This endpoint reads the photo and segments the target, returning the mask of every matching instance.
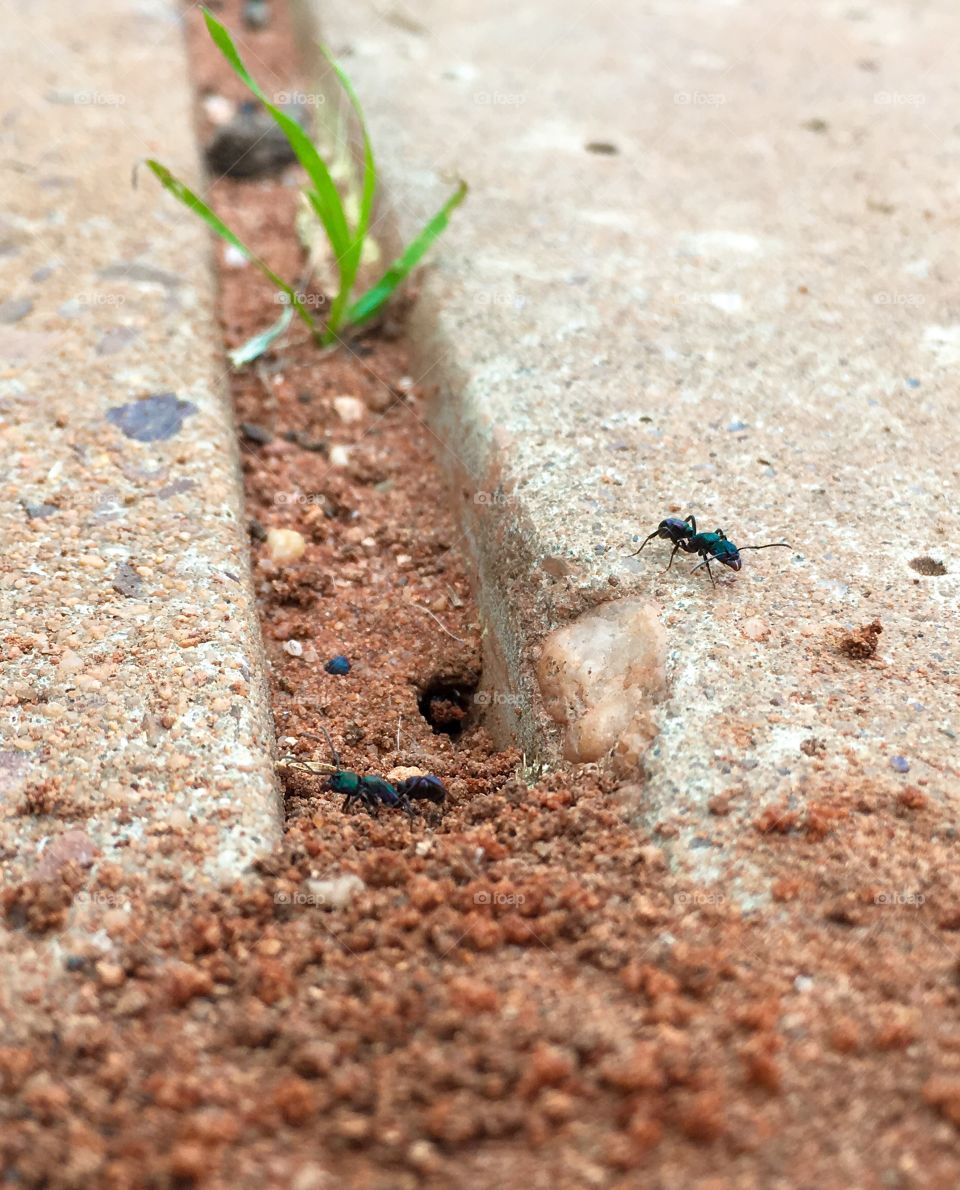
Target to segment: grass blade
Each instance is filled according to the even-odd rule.
[[[238,236],[212,211],[207,204],[157,160],[147,159],[146,164],[165,188],[186,207],[202,218],[212,230],[237,249],[279,290],[286,294],[293,308],[314,333],[316,332],[313,318],[294,290],[240,240]]]
[[[327,322],[326,342],[331,342],[341,327],[345,310],[358,274],[372,214],[377,182],[376,168],[372,145],[362,107],[349,77],[325,47],[321,46],[322,51],[336,74],[357,118],[361,132],[363,148],[363,176],[359,210],[349,250],[341,263],[341,283],[340,290],[332,304]]]
[[[234,368],[239,368],[259,358],[289,326],[293,315],[293,305],[286,305],[277,321],[263,331],[252,336],[237,348],[228,352],[228,356]]]
[[[359,325],[377,313],[422,258],[432,244],[447,226],[451,212],[462,202],[468,191],[467,183],[461,181],[457,189],[387,270],[376,284],[369,289],[348,311],[347,319],[352,324]]]
[[[202,8],[204,19],[211,38],[237,76],[264,106],[284,132],[294,152],[306,171],[314,187],[308,196],[326,230],[338,261],[351,247],[350,234],[340,195],[327,167],[309,136],[295,119],[269,101],[262,89],[246,68],[226,27],[219,22],[207,8]]]

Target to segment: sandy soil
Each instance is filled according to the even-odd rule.
[[[0,1152],[10,1184],[51,1187],[293,1186],[700,1187],[955,1186],[960,1178],[959,882],[955,874],[956,828],[949,808],[918,786],[829,788],[800,817],[787,806],[758,806],[753,826],[734,844],[761,876],[756,888],[690,887],[669,871],[670,820],[645,836],[630,824],[643,800],[642,780],[618,786],[595,766],[533,778],[514,751],[498,751],[484,731],[476,700],[480,628],[424,409],[427,391],[408,371],[403,341],[389,328],[327,357],[294,336],[276,355],[234,379],[257,582],[282,750],[328,760],[318,727],[327,727],[348,766],[375,774],[410,765],[441,775],[451,793],[446,807],[420,815],[345,813],[317,776],[286,773],[286,844],[251,881],[201,900],[186,886],[158,895],[115,870],[67,866],[53,882],[4,890],[4,905],[16,946],[41,945],[79,890],[118,906],[103,915],[113,950],[58,954],[48,991],[12,1005],[0,1058]],[[213,202],[284,273],[299,268],[288,231],[295,191],[288,184],[217,182]],[[222,270],[223,338],[231,346],[272,317],[271,292],[248,268]],[[256,72],[276,85],[293,82],[290,31],[281,10],[267,33],[245,35]],[[240,97],[199,36],[196,11],[189,15],[197,85]],[[262,537],[272,529],[296,529],[307,541],[302,559],[278,565]],[[848,664],[862,666],[865,693],[873,680],[869,647],[849,647]],[[352,661],[348,676],[327,674],[323,662],[341,653]],[[722,821],[737,789],[712,807]],[[56,814],[39,799],[22,813]],[[220,14],[238,26],[234,0]]]

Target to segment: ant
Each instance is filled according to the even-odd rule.
[[[669,570],[678,551],[698,555],[703,560],[694,567],[693,572],[705,566],[713,586],[717,583],[710,567],[711,560],[727,566],[737,572],[742,566],[741,551],[769,548],[790,548],[789,543],[771,543],[738,547],[718,528],[714,533],[698,532],[695,517],[690,515],[682,519],[672,517],[662,520],[655,531],[650,534],[630,557],[637,556],[652,539],[661,538],[669,541],[674,545],[666,571]]]
[[[328,778],[325,789],[344,794],[343,810],[347,810],[355,801],[359,801],[371,815],[377,816],[381,805],[401,810],[412,818],[414,811],[410,800],[427,800],[439,805],[445,800],[447,790],[435,775],[420,775],[408,777],[396,787],[381,776],[360,774],[343,768],[341,760],[325,727],[320,727],[333,760],[332,765],[319,761],[302,761],[292,758],[284,758],[279,763],[280,767],[300,770],[316,775],[324,774]]]

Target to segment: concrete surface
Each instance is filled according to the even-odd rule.
[[[496,704],[526,747],[556,753],[559,731],[546,718],[532,669],[547,634],[597,603],[625,596],[650,600],[666,630],[670,697],[661,703],[638,814],[678,820],[676,853],[708,876],[726,862],[705,807],[718,792],[736,797],[733,831],[762,804],[793,803],[849,782],[918,783],[951,802],[960,795],[956,762],[958,451],[955,380],[960,357],[960,320],[955,293],[960,81],[939,50],[960,35],[960,13],[948,3],[804,4],[603,0],[599,3],[426,0],[407,12],[366,0],[347,6],[304,0],[351,74],[365,106],[392,208],[382,213],[409,236],[462,174],[473,188],[428,269],[413,324],[424,379],[439,384],[434,423],[463,500],[489,632],[486,680],[501,688]],[[725,572],[716,589],[682,557],[667,576],[664,541],[631,560],[622,557],[668,513],[690,513],[742,544],[787,540],[795,549],[746,554],[740,574]],[[876,619],[884,626],[877,659],[855,663],[838,651],[836,634]],[[909,564],[920,556],[944,563],[945,575],[926,575]]]
[[[272,729],[250,577],[234,435],[214,322],[208,235],[148,178],[131,190],[131,167],[150,152],[181,162],[195,156],[184,48],[176,3],[87,0],[68,6],[42,0],[7,11],[2,101],[3,214],[0,218],[0,270],[5,300],[0,308],[0,434],[4,446],[0,482],[0,619],[4,624],[0,750],[4,880],[53,878],[65,862],[114,863],[160,874],[171,865],[199,886],[237,876],[280,836],[281,809],[272,774]]]

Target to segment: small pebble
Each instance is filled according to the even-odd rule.
[[[334,398],[333,403],[334,410],[342,421],[346,423],[353,423],[361,420],[365,411],[364,403],[355,397],[345,395]]]
[[[896,772],[904,773],[908,772],[910,767],[909,763],[905,757],[897,755],[890,758],[890,765]]]
[[[365,889],[366,885],[361,878],[353,874],[344,874],[327,880],[310,880],[305,882],[306,891],[314,899],[314,903],[328,910],[344,909],[353,900],[354,896]]]
[[[255,423],[243,422],[239,427],[245,439],[258,444],[264,445],[268,444],[272,441],[274,436],[272,432],[268,429]]]
[[[283,643],[283,650],[291,656],[299,658],[303,656],[303,646],[299,640],[291,639]]]
[[[333,446],[330,450],[329,455],[330,464],[335,467],[345,467],[349,465],[350,457],[350,448],[346,446],[338,444]]]
[[[325,671],[330,674],[341,676],[348,674],[351,668],[351,664],[348,658],[343,655],[337,655],[326,662],[324,666]]]
[[[243,10],[243,21],[248,29],[260,31],[270,24],[270,8],[267,0],[246,0]]]
[[[268,551],[272,560],[281,564],[295,561],[302,557],[306,548],[306,542],[303,536],[295,530],[283,529],[270,529],[267,533],[266,542]]]
[[[231,244],[226,244],[223,250],[223,258],[224,264],[227,268],[236,269],[245,268],[249,263],[249,256],[242,250]]]
[[[205,114],[212,124],[219,126],[227,123],[233,118],[236,109],[234,104],[224,96],[216,94],[212,94],[205,97],[203,101],[203,108]]]

